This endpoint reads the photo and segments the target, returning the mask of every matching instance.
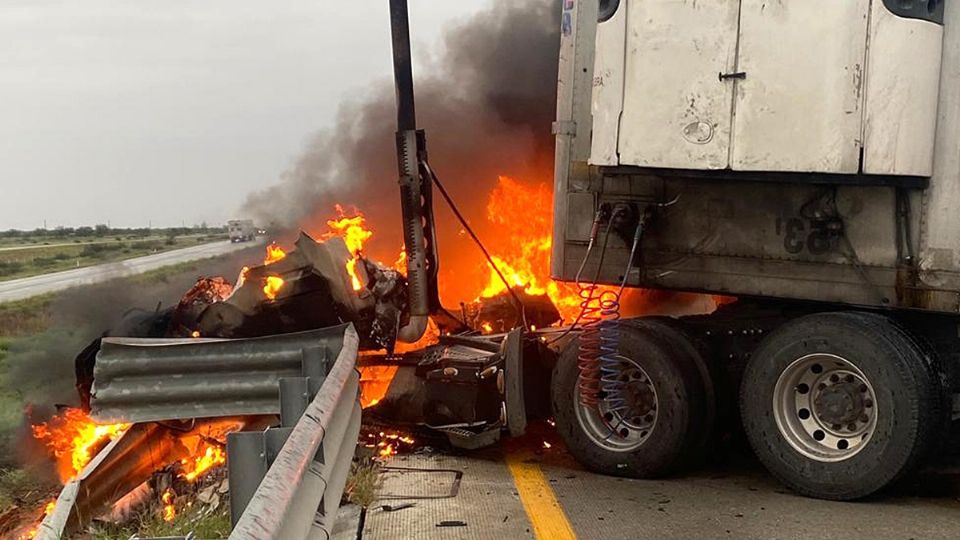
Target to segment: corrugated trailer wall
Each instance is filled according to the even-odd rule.
[[[558,95],[555,231],[553,270],[555,277],[572,281],[583,261],[594,215],[601,204],[631,204],[634,208],[673,202],[669,207],[656,209],[641,246],[641,256],[628,266],[629,234],[612,234],[599,281],[617,284],[629,267],[628,281],[630,285],[892,307],[907,307],[952,312],[960,311],[960,125],[960,5],[947,1],[933,176],[930,180],[914,177],[901,183],[897,177],[790,176],[753,177],[748,179],[728,169],[725,177],[688,170],[643,169],[631,166],[589,166],[593,136],[603,136],[610,142],[610,133],[599,133],[591,111],[593,97],[609,90],[603,86],[610,74],[594,74],[597,36],[596,2],[565,0]],[[911,117],[898,123],[896,114],[863,115],[872,139],[896,144],[897,136],[877,137],[878,119],[888,118],[890,131],[914,129]],[[910,82],[876,83],[866,90],[866,101],[885,99],[888,89]],[[583,276],[592,280],[598,259],[597,251],[588,259]],[[915,105],[919,119],[925,115],[922,104],[895,104],[907,116]],[[599,124],[616,127],[608,113]],[[929,22],[901,21],[908,25],[934,24]],[[883,155],[873,156],[874,163],[883,163]],[[898,166],[893,157],[887,166]]]

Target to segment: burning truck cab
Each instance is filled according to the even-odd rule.
[[[525,341],[539,349],[537,339],[524,338],[513,301],[506,293],[463,305],[460,319],[447,312],[433,315],[415,343],[397,342],[402,328],[410,324],[409,301],[411,290],[407,277],[400,271],[369,260],[359,251],[363,241],[355,241],[355,250],[349,249],[350,240],[364,237],[362,216],[332,220],[330,236],[320,242],[302,232],[289,252],[272,243],[267,246],[263,265],[242,268],[234,287],[223,278],[201,278],[174,307],[154,312],[131,312],[109,335],[144,338],[205,339],[249,339],[304,332],[351,323],[357,331],[361,353],[357,363],[360,373],[361,399],[370,421],[408,428],[426,427],[444,433],[455,446],[475,447],[496,441],[504,428],[514,435],[522,433],[526,424],[521,357]],[[120,398],[111,389],[118,383],[113,372],[98,363],[102,339],[96,340],[76,357],[77,385],[84,407],[98,417]],[[547,299],[517,291],[518,298],[525,299],[528,320],[545,327],[559,320],[559,313]],[[148,376],[151,370],[149,362],[144,365]],[[549,376],[549,370],[534,377]]]
[[[454,445],[472,449],[524,431],[529,417],[552,415],[569,452],[589,469],[608,474],[648,478],[669,474],[702,457],[720,423],[739,423],[764,465],[800,494],[833,499],[865,498],[902,477],[935,450],[937,435],[952,428],[960,389],[957,332],[960,285],[957,204],[960,93],[955,66],[960,62],[960,3],[873,1],[838,8],[833,1],[773,6],[748,0],[698,3],[566,0],[562,4],[552,232],[545,240],[556,285],[569,287],[567,306],[519,284],[484,246],[450,196],[428,158],[426,133],[417,127],[406,0],[389,0],[398,116],[396,142],[404,254],[403,268],[390,268],[364,257],[362,216],[342,216],[329,222],[332,234],[316,239],[303,233],[288,253],[272,244],[263,265],[243,269],[235,285],[204,277],[174,308],[131,318],[126,335],[231,342],[265,353],[307,333],[351,323],[358,337],[361,398],[366,422],[413,426],[441,434]],[[488,261],[498,292],[450,310],[439,301],[440,264],[433,209],[436,191]],[[631,291],[643,288],[701,294],[720,307],[707,315],[629,318],[621,310]],[[78,388],[93,416],[132,394],[113,394],[104,339],[93,343],[77,359]],[[147,360],[171,351],[159,346],[137,351]],[[896,45],[913,38],[926,56],[917,62],[914,48]],[[699,32],[709,32],[719,46],[703,48]],[[888,134],[887,124],[901,124],[906,138]],[[794,85],[798,65],[813,75]],[[770,45],[787,38],[790,48]],[[651,47],[659,39],[671,48]]]

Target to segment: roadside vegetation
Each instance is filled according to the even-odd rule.
[[[106,283],[13,302],[0,303],[0,538],[6,538],[11,526],[39,522],[45,504],[55,498],[61,487],[49,462],[42,458],[44,452],[28,448],[31,440],[24,412],[30,402],[49,409],[59,403],[69,403],[75,392],[73,388],[73,356],[116,317],[130,307],[153,309],[159,299],[167,305],[178,300],[199,275],[233,275],[250,258],[260,258],[260,247],[252,247],[250,253],[236,252],[228,255],[173,265]],[[176,518],[169,523],[162,519],[162,507],[158,501],[152,501],[118,523],[97,523],[73,538],[92,539],[127,539],[136,534],[147,537],[159,537],[194,532],[198,538],[225,538],[230,528],[228,493],[218,489],[211,495],[209,488],[226,474],[221,470],[199,480],[176,498]],[[219,234],[214,231],[193,236],[211,238]]]
[[[28,390],[17,387],[9,377],[12,367],[8,362],[11,346],[15,344],[22,347],[51,329],[51,310],[57,295],[47,295],[22,301],[0,304],[0,537],[7,524],[38,522],[42,517],[38,512],[48,502],[55,498],[60,488],[43,460],[27,466],[18,463],[17,441],[23,427],[23,412]],[[164,537],[176,532],[182,534],[193,532],[197,538],[226,538],[230,533],[229,493],[225,491],[225,471],[210,474],[192,486],[193,491],[181,494],[175,502],[176,516],[169,522],[164,520],[162,504],[154,500],[117,523],[96,522],[89,529],[70,537],[85,540],[126,540],[135,535],[146,537]],[[147,285],[165,282],[173,276],[197,270],[202,260],[163,268],[126,279],[135,284]]]
[[[40,229],[32,231],[9,230],[0,232],[0,281],[32,276],[127,259],[229,238],[224,228],[206,226],[158,229],[117,229],[99,225],[95,227]]]
[[[96,522],[86,531],[73,535],[72,540],[127,540],[134,537],[151,538],[164,538],[176,535],[184,535],[191,531],[197,539],[214,539],[227,538],[231,530],[231,524],[229,508],[229,493],[225,470],[221,468],[213,471],[189,486],[189,491],[177,495],[173,503],[173,518],[168,520],[163,519],[164,511],[163,504],[157,500],[153,500],[128,516],[114,523]]]
[[[360,458],[352,463],[344,491],[346,500],[365,509],[371,507],[378,498],[382,487],[383,479],[381,475],[382,469],[380,463],[372,459],[364,459]]]

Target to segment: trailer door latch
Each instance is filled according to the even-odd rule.
[[[729,79],[739,79],[741,80],[746,79],[746,72],[735,72],[733,73],[719,73],[719,80],[722,81]]]

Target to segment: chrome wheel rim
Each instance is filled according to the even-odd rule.
[[[833,354],[817,353],[798,358],[783,370],[775,385],[772,405],[777,426],[781,434],[794,449],[808,458],[821,462],[839,462],[853,457],[867,445],[876,429],[878,413],[876,395],[871,383],[859,368],[847,359]]]
[[[574,408],[578,422],[582,430],[595,445],[612,452],[632,452],[644,444],[651,436],[656,426],[659,407],[656,389],[647,372],[636,362],[618,354],[619,368],[615,377],[609,371],[601,381],[601,392],[596,407],[583,404],[580,399],[578,385],[574,385]]]

